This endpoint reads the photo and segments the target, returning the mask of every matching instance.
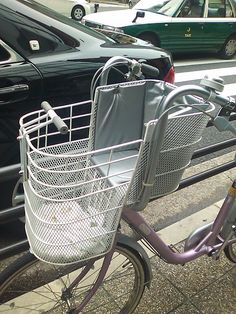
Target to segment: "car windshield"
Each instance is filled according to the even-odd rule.
[[[184,0],[171,0],[169,1],[161,8],[160,9],[158,12],[158,13],[169,16],[174,16],[181,5],[183,1]]]
[[[141,0],[131,9],[141,10],[145,11],[158,12],[158,10],[169,0]]]

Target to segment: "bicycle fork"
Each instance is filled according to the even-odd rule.
[[[100,270],[97,278],[91,289],[86,295],[80,305],[73,309],[69,310],[68,314],[76,314],[81,312],[96,292],[102,283],[105,276],[109,267],[114,251],[115,247],[115,245],[114,244],[113,247],[105,256],[102,265],[101,270]],[[62,294],[61,298],[65,300],[69,299],[71,296],[71,290],[77,286],[93,266],[96,260],[98,259],[91,259],[87,264],[78,277],[71,283],[69,287],[62,292]]]

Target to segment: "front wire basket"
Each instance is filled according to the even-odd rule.
[[[122,173],[116,168],[116,163],[123,163],[137,158],[137,151],[127,157],[117,156],[116,151],[123,148],[127,149],[134,144],[139,145],[143,141],[139,140],[94,151],[89,151],[89,138],[78,139],[82,132],[88,134],[91,119],[87,119],[89,123],[85,126],[80,126],[89,115],[79,115],[75,114],[84,103],[78,103],[65,106],[56,109],[57,113],[61,115],[69,127],[68,135],[60,135],[51,124],[47,124],[48,116],[42,117],[44,112],[38,111],[22,117],[20,133],[21,145],[22,168],[25,178],[24,182],[26,223],[26,231],[31,250],[38,258],[50,263],[61,264],[66,264],[88,259],[106,253],[111,247],[118,227],[125,194],[129,184],[129,179],[112,186],[110,182],[114,176],[125,176],[127,172],[133,171],[134,167]],[[109,155],[109,159],[96,164],[92,160],[104,153]],[[29,120],[34,120],[33,124],[28,124]],[[86,105],[91,106],[90,101]]]

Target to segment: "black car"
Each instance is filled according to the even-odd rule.
[[[30,0],[1,0],[0,9],[0,187],[1,197],[0,208],[5,209],[17,204],[16,198],[12,200],[13,190],[18,177],[19,149],[17,138],[19,126],[18,120],[24,113],[39,109],[40,104],[43,100],[47,100],[54,106],[89,99],[90,82],[95,72],[111,57],[117,55],[125,56],[136,59],[145,59],[147,63],[157,67],[160,72],[159,79],[172,82],[174,78],[174,71],[171,57],[169,53],[154,47],[125,44],[108,37],[79,23],[54,12]],[[123,78],[116,75],[110,78],[110,83]]]

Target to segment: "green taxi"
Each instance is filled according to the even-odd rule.
[[[123,32],[150,42],[154,45],[168,50],[173,53],[192,52],[216,52],[221,58],[228,59],[232,58],[236,52],[236,0],[171,0],[166,3],[160,8],[160,0],[151,0],[154,5],[150,5],[150,1],[146,0],[147,5],[135,7],[129,10],[104,12],[86,15],[83,20],[84,24],[91,27],[108,29]]]

